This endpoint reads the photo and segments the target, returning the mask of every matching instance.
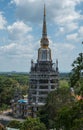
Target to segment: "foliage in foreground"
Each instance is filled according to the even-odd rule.
[[[58,130],[61,128],[63,128],[63,130],[83,130],[83,101],[81,101],[74,103],[72,106],[72,107],[67,106],[62,108],[58,111],[58,114],[56,120],[56,125],[55,126],[57,129]]]
[[[60,88],[50,93],[48,96],[46,104],[39,112],[39,114],[38,112],[41,121],[46,124],[47,128],[54,128],[55,127],[55,123],[56,121],[55,120],[57,116],[58,111],[65,106],[65,107],[68,106],[72,106],[72,105],[74,102],[74,98],[75,97],[71,96],[71,92],[69,88]]]
[[[77,94],[81,94],[83,97],[83,53],[80,53],[77,58],[76,58],[72,64],[72,70],[70,80],[70,82],[71,88],[72,86]]]
[[[64,94],[64,97],[62,91],[61,93],[62,93],[59,97],[59,94],[58,97],[54,94],[56,94],[56,91],[53,95],[53,92],[51,96],[49,96],[49,102],[47,102],[47,103],[39,113],[40,119],[42,122],[46,124],[47,129],[56,128],[56,130],[61,130],[59,129],[66,130],[82,130],[83,126],[83,100],[77,101],[73,101],[75,100],[70,97],[70,101],[69,98],[66,94],[66,96]],[[65,93],[67,94],[69,93]],[[65,97],[65,101],[64,99]]]
[[[16,120],[13,120],[9,122],[7,126],[7,127],[14,128],[18,128],[16,129],[20,128],[22,123],[21,122]]]
[[[28,118],[23,122],[22,123],[20,122],[15,120],[11,121],[8,125],[8,127],[15,128],[19,128],[21,130],[46,130],[46,128],[44,124],[40,122],[41,121],[37,118]]]
[[[27,118],[22,125],[21,130],[46,130],[46,128],[44,124],[40,122],[41,121],[37,118]]]

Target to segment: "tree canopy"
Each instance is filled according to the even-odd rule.
[[[52,92],[48,95],[46,104],[45,105],[39,112],[39,114],[40,120],[46,124],[47,128],[53,128],[55,125],[55,121],[56,123],[55,119],[57,116],[58,111],[63,107],[66,106],[72,106],[73,101],[74,103],[74,98],[71,94],[71,92],[69,88],[58,88],[58,89]]]
[[[7,126],[7,127],[14,128],[19,128],[21,130],[46,130],[46,128],[44,124],[40,122],[41,121],[37,118],[27,118],[25,121],[21,122],[16,120],[10,121],[8,125]]]
[[[57,130],[61,129],[59,128],[64,128],[64,130],[82,130],[83,128],[83,101],[77,101],[79,102],[75,102],[72,106],[71,108],[71,106],[67,106],[62,108],[58,111],[58,115],[56,120],[57,124],[56,122],[57,126],[56,124]]]
[[[26,74],[0,74],[0,110],[2,110],[7,109],[7,108],[10,104],[11,99],[13,99],[15,90],[18,88],[21,92],[22,90],[22,94],[25,95],[27,94],[28,86],[28,74],[24,75]]]
[[[81,94],[83,95],[83,53],[80,53],[77,58],[76,58],[72,64],[72,68],[73,66],[70,79],[70,83],[71,87],[73,87],[75,89],[76,93]]]

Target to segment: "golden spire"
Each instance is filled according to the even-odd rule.
[[[46,16],[46,12],[45,3],[44,6],[44,16]]]
[[[45,3],[44,6],[44,14],[43,23],[43,27],[42,36],[43,38],[47,37],[47,33],[46,22],[46,12]]]
[[[48,37],[47,39],[47,34],[46,21],[46,12],[45,3],[44,6],[44,11],[43,24],[42,35],[41,42],[41,46],[44,48],[48,48],[49,42]]]

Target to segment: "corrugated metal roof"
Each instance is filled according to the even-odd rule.
[[[27,103],[27,100],[23,99],[18,100],[19,103]]]

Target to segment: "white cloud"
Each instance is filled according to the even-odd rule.
[[[64,55],[68,57],[70,56],[68,55],[72,55],[71,51],[72,53],[75,49],[76,48],[75,45],[68,43],[55,43],[52,41],[50,41],[50,44],[49,44],[53,54],[52,55],[52,56],[54,59],[60,57],[62,57],[63,60]],[[59,57],[56,57],[57,56]]]
[[[79,32],[79,37],[80,35],[83,39],[83,27],[82,25],[79,29],[78,34]]]
[[[60,27],[59,29],[61,29],[59,31],[63,33],[64,31],[64,27]]]
[[[70,32],[78,28],[79,24],[78,26],[78,20],[80,21],[82,17],[80,13],[80,12],[76,11],[76,5],[80,4],[80,2],[83,2],[83,0],[57,0],[59,1],[52,0],[48,0],[46,3],[47,14],[47,18],[48,22],[52,21],[53,22],[58,26],[62,26],[64,27],[64,31]],[[42,20],[43,6],[44,2],[41,0],[11,0],[11,3],[16,4],[17,9],[16,10],[17,17],[22,20],[23,20],[34,23],[39,23],[39,25]]]
[[[11,44],[3,46],[0,47],[1,50],[6,51],[12,49],[14,47],[15,47],[16,44],[14,43]]]
[[[20,2],[19,0],[11,0],[11,4],[15,3],[14,2],[18,5]]]
[[[65,31],[68,32],[69,31],[70,32],[79,28],[78,23],[70,22],[72,23],[67,23],[69,24],[65,26]]]
[[[80,18],[80,15],[73,10],[69,10],[71,9],[67,10],[69,9],[64,9],[59,11],[62,11],[58,13],[61,14],[56,17],[55,16],[55,20],[54,18],[55,22],[57,22],[57,24],[64,25],[65,24],[69,24],[71,22]]]
[[[56,1],[52,0],[48,0],[48,2],[46,4],[47,10],[49,15],[50,12],[50,14],[49,18],[54,19],[55,19],[55,21],[62,23],[71,21],[75,19],[78,19],[80,15],[78,14],[80,13],[76,12],[75,7],[77,4],[81,2],[81,0],[72,0],[74,1],[70,0],[65,0],[61,1],[61,0]],[[19,14],[22,12],[20,12],[22,8],[23,10],[22,9],[23,13],[21,14],[22,16],[24,12],[24,17],[26,14],[27,16],[27,20],[29,16],[27,14],[29,11],[32,17],[34,15],[35,17],[35,13],[36,11],[36,15],[37,15],[39,16],[41,12],[42,11],[42,7],[43,3],[42,0],[38,1],[40,0],[23,0],[25,1],[21,0],[12,0],[12,3],[15,3],[18,8],[18,10],[17,10]],[[34,11],[32,11],[32,7],[33,9]],[[34,7],[33,5],[34,3]],[[64,19],[63,17],[64,15]],[[40,10],[41,8],[41,11]]]
[[[50,43],[51,41],[50,47],[52,51],[52,56],[53,62],[56,62],[56,59],[60,60],[59,61],[59,66],[60,72],[61,70],[65,72],[66,70],[69,71],[71,70],[71,65],[75,57],[74,53],[76,49],[75,45],[74,45],[67,43],[53,43],[51,40]],[[73,56],[72,54],[73,52]]]
[[[59,26],[58,30],[56,34],[56,36],[65,35],[66,35],[66,34],[78,29],[79,27],[77,23],[75,23],[71,22],[71,24],[69,23],[62,26]],[[71,35],[71,34],[70,33],[70,35]]]
[[[81,42],[83,39],[83,26],[80,26],[77,32],[76,33],[68,34],[66,37],[67,40],[72,41],[78,43],[76,42]]]
[[[56,56],[58,53],[60,57],[61,55],[61,57],[67,53],[67,57],[69,53],[70,55],[71,51],[73,51],[75,48],[75,46],[71,44],[67,43],[53,43],[52,41],[51,45],[51,49],[52,47],[53,53],[55,53],[56,53]],[[55,56],[55,54],[54,54],[53,55],[54,58]]]
[[[12,40],[19,40],[17,41],[21,40],[20,41],[24,38],[25,38],[27,33],[33,30],[32,29],[32,28],[27,25],[22,21],[18,21],[14,23],[13,24],[8,26],[7,29],[9,34],[9,38]],[[27,37],[32,38],[30,36]]]
[[[28,45],[24,44],[23,46],[23,44],[13,43],[7,44],[9,45],[0,46],[0,59],[2,56],[4,60],[4,56],[7,61],[8,63],[8,59],[12,59],[9,61],[12,61],[14,64],[14,61],[16,65],[15,65],[16,67],[18,63],[18,61],[20,65],[20,61],[21,62],[25,62],[24,63],[22,63],[24,67],[25,66],[26,66],[25,70],[27,68],[29,72],[30,70],[30,65],[31,65],[30,63],[31,59],[37,60],[37,49],[39,48],[38,46],[40,45],[39,41],[35,43],[29,43]],[[62,64],[63,65],[68,67],[70,67],[65,69],[69,70],[71,68],[70,65],[70,59],[72,63],[73,59],[72,58],[72,52],[74,51],[75,47],[74,45],[65,43],[66,44],[58,43],[53,43],[51,40],[50,43],[50,47],[52,51],[52,58],[54,63],[58,57],[59,63],[60,68],[62,68]],[[69,63],[69,65],[67,66],[67,63]],[[21,69],[22,69],[22,65],[21,66],[20,70]],[[26,65],[25,65],[23,64],[25,63],[26,63]],[[27,61],[28,63],[28,64],[27,66]],[[67,62],[64,62],[65,61]],[[11,64],[12,66],[12,63]],[[28,66],[28,68],[27,67]]]
[[[33,55],[33,51],[32,53],[33,48],[32,44],[24,45],[16,43],[10,43],[10,44],[2,46],[0,46],[0,56],[1,64],[0,71],[2,71],[1,68],[4,68],[3,72],[4,71],[13,71],[13,70],[22,72],[23,71],[28,71],[26,72],[30,71],[30,62]]]
[[[2,13],[1,11],[0,14],[0,30],[4,29],[6,24],[7,24],[7,22],[5,18]]]
[[[75,34],[70,34],[66,36],[67,41],[68,40],[71,40],[76,41],[78,36],[78,33],[73,33]]]
[[[32,44],[26,45],[24,45],[16,43],[11,43],[7,45],[5,45],[0,47],[0,54],[4,56],[5,55],[7,57],[13,58],[11,57],[15,58],[19,58],[20,56],[20,58],[24,57],[31,58],[32,54],[33,47]],[[28,46],[29,46],[29,47],[28,48]]]

